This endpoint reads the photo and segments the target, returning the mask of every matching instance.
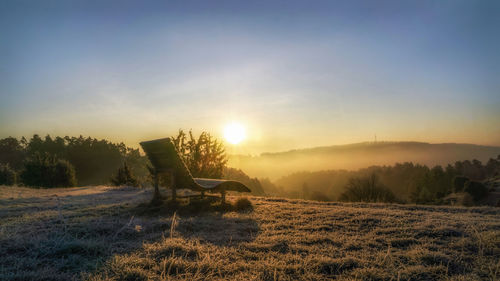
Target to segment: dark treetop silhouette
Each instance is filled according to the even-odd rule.
[[[140,144],[145,152],[154,168],[155,188],[155,192],[158,193],[158,175],[171,173],[172,200],[176,198],[176,189],[181,188],[192,189],[190,190],[201,192],[203,197],[204,191],[215,192],[221,192],[223,202],[225,200],[225,191],[252,192],[249,188],[243,184],[237,181],[216,179],[197,178],[193,178],[189,170],[176,149],[174,144],[170,138],[165,138],[154,140],[141,142]]]

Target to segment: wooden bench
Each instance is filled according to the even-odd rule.
[[[225,202],[225,196],[227,191],[246,192],[252,192],[249,188],[243,184],[237,181],[216,179],[198,178],[193,178],[191,173],[179,154],[174,144],[170,138],[164,138],[155,140],[141,142],[140,144],[154,168],[155,192],[158,192],[159,178],[162,174],[171,174],[172,199],[176,200],[177,196],[176,192],[177,188],[184,188],[199,192],[202,199],[205,195],[205,192],[220,193],[222,202]]]

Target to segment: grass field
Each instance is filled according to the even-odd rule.
[[[255,210],[244,212],[217,212],[176,215],[160,206],[150,210],[139,204],[150,200],[152,191],[130,188],[101,187],[41,190],[14,187],[0,187],[0,280],[220,280],[321,280],[325,279],[348,280],[498,280],[500,276],[500,208],[483,207],[479,208],[376,204],[323,203],[311,201],[250,197]]]

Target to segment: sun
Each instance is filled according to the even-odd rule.
[[[224,129],[224,137],[229,143],[233,144],[237,144],[244,140],[246,136],[246,132],[244,126],[239,123],[235,122],[230,122],[232,123],[227,124]]]

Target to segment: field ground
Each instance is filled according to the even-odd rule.
[[[214,212],[196,215],[175,215],[160,208],[155,214],[140,212],[139,203],[148,201],[152,195],[149,189],[98,187],[40,190],[17,187],[0,187],[0,280],[204,280],[208,279],[245,280],[319,280],[326,279],[351,280],[500,280],[500,208],[486,207],[469,208],[404,205],[348,203],[323,203],[311,201],[250,197],[254,207],[254,212]]]

